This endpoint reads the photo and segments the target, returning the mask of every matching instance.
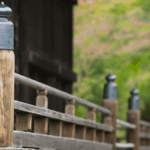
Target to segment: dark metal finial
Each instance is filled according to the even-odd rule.
[[[111,73],[107,76],[106,75],[106,80],[109,81],[114,81],[116,78],[116,76]]]
[[[129,109],[137,109],[138,111],[139,107],[139,101],[140,99],[138,95],[139,91],[138,89],[132,88],[134,89],[130,91],[131,95],[131,97],[129,99]]]
[[[113,82],[116,78],[116,76],[111,73],[107,76],[106,75],[106,80],[109,81],[105,84],[104,91],[104,97],[102,98],[109,99],[117,99],[117,84]]]
[[[10,16],[12,12],[11,8],[5,5],[3,1],[2,1],[0,5],[0,18],[6,18]]]
[[[130,91],[131,95],[137,95],[139,92],[140,91],[134,88],[133,89],[132,91],[131,89],[131,93]]]
[[[9,17],[10,16],[12,12],[11,8],[5,5],[3,1],[0,4],[0,50],[7,49],[14,50],[14,26],[12,22],[8,21],[7,17]]]

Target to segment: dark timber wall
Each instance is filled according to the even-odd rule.
[[[72,94],[72,84],[76,79],[76,74],[72,70],[72,49],[73,45],[72,41],[73,35],[73,4],[76,4],[76,1],[70,0],[69,3],[65,0],[4,0],[4,3],[8,6],[12,8],[13,12],[9,19],[14,23],[15,29],[15,61],[16,68],[15,72],[52,86]],[[35,105],[36,91],[27,87],[15,84],[15,99],[21,101]],[[61,101],[61,99],[51,96],[49,96],[49,108],[57,111],[64,112],[65,101]]]

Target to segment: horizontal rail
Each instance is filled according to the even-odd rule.
[[[52,87],[34,80],[27,77],[25,77],[16,73],[14,73],[15,81],[16,82],[17,82],[26,86],[28,86],[32,88],[42,90],[47,89],[49,94],[50,94],[57,97],[62,98],[66,100],[75,100],[77,104],[78,103],[89,108],[94,108],[98,111],[106,114],[111,114],[111,111],[110,110],[105,108],[101,106],[99,106],[95,104],[82,99],[67,93]]]
[[[112,145],[110,144],[96,142],[90,141],[81,140],[77,139],[69,138],[55,136],[40,134],[33,133],[18,131],[14,131],[14,146],[19,147],[30,147],[28,146],[35,147],[43,149],[41,150],[46,149],[54,148],[57,150],[57,149],[64,150],[93,150],[101,150],[99,149],[106,150],[112,150]]]
[[[119,119],[117,119],[117,124],[119,124],[123,126],[124,127],[132,129],[136,129],[136,125],[123,121]]]
[[[115,129],[112,126],[101,123],[96,122],[85,119],[80,118],[75,116],[62,113],[52,110],[51,110],[44,108],[28,104],[14,100],[14,107],[15,111],[22,112],[30,113],[36,116],[41,116],[48,117],[48,118],[60,120],[65,122],[72,123],[79,125],[84,126],[91,128],[94,128],[98,130],[103,130],[109,132],[111,132]]]
[[[139,146],[139,150],[150,150],[150,146]]]
[[[143,139],[150,139],[150,133],[147,133],[141,132],[139,135],[140,138]]]
[[[140,125],[141,125],[145,126],[150,127],[150,122],[144,121],[140,121]]]
[[[116,147],[120,149],[129,148],[134,148],[134,144],[132,143],[116,143]]]

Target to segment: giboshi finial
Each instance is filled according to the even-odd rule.
[[[109,81],[114,81],[116,78],[116,76],[111,73],[107,76],[106,75],[106,80]]]
[[[2,1],[0,5],[0,18],[6,18],[10,16],[12,12],[11,8],[5,5],[3,1]]]
[[[139,90],[135,88],[134,87],[131,91],[131,95],[137,95],[139,92]]]

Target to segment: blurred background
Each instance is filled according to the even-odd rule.
[[[79,4],[74,6],[74,44],[73,57],[74,61],[73,70],[77,75],[77,81],[73,85],[73,94],[86,100],[87,100],[102,106],[104,84],[106,83],[105,77],[111,72],[117,76],[116,82],[118,86],[118,118],[127,121],[128,101],[130,96],[130,92],[134,87],[139,89],[140,104],[141,114],[141,120],[150,121],[150,62],[149,64],[150,56],[150,0],[125,0],[127,1],[119,0],[94,0],[90,1],[78,0]],[[80,105],[76,105],[76,115],[83,118],[86,118],[87,109]],[[122,137],[126,136],[126,131],[117,131],[117,137]],[[101,121],[101,114],[97,113],[97,121]],[[125,140],[120,141],[125,143]]]

